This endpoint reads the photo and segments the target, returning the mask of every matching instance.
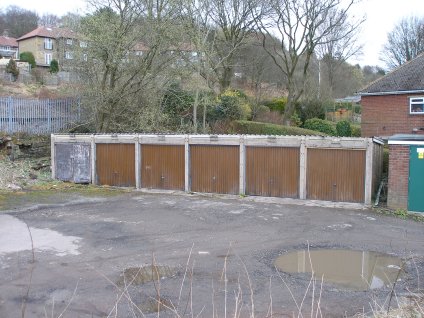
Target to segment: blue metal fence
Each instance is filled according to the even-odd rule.
[[[55,99],[29,99],[9,97],[0,97],[0,130],[10,134],[18,132],[24,132],[32,134],[44,134],[57,133],[65,130],[71,127],[73,123],[80,121],[81,112],[80,107],[80,100],[75,98]]]

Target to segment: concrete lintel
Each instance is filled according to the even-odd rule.
[[[230,145],[237,145],[237,147],[240,143],[240,136],[238,135],[189,135],[189,144],[198,145],[217,145],[221,146]]]
[[[167,145],[184,145],[185,143],[185,136],[183,135],[140,135],[139,138],[139,142],[143,144],[148,144]]]
[[[137,135],[126,135],[114,134],[110,134],[108,135],[95,135],[95,142],[98,143],[132,143],[136,142],[139,138],[139,136]]]
[[[306,139],[306,147],[311,148],[337,148],[344,149],[342,148],[351,149],[365,149],[367,148],[368,140],[366,139],[354,140],[350,140],[334,138],[335,139],[330,139],[316,140]]]
[[[300,147],[301,142],[301,138],[273,138],[273,136],[269,136],[271,137],[259,138],[246,138],[245,141],[245,145],[248,146],[275,147]]]
[[[91,137],[92,135],[53,135],[52,133],[51,138],[52,142],[59,143],[63,142],[65,143],[82,142],[86,142],[90,143],[91,141]]]

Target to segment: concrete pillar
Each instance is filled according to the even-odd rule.
[[[299,199],[306,199],[306,185],[307,165],[307,152],[306,141],[306,137],[302,136],[301,138],[300,151],[300,161],[299,170],[300,168],[299,175]]]
[[[189,137],[187,134],[185,137],[185,192],[189,192],[191,191],[190,176],[190,154]]]
[[[245,138],[244,136],[240,136],[240,141],[239,156],[240,154],[239,161],[240,166],[239,173],[239,194],[241,195],[245,195],[246,174],[246,153],[245,155],[246,149],[245,142]]]
[[[373,142],[371,138],[367,138],[366,158],[365,179],[365,183],[364,204],[368,206],[372,205],[371,199],[372,201],[372,188],[373,166]]]
[[[91,135],[91,180],[92,178],[91,182],[92,184],[96,184],[96,150],[95,135]]]
[[[141,147],[139,139],[139,135],[138,134],[135,138],[135,171],[136,189],[140,189],[141,187]]]
[[[51,173],[52,179],[55,179],[56,177],[56,166],[55,149],[55,135],[53,134],[51,134]]]

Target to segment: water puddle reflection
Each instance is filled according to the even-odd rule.
[[[365,251],[343,250],[313,250],[309,251],[303,250],[282,255],[277,258],[274,263],[275,267],[283,272],[294,273],[312,273],[311,264],[317,280],[323,277],[324,282],[334,283],[342,288],[358,291],[380,288],[394,283],[398,277],[402,267],[402,259],[385,254]]]
[[[32,249],[31,240],[28,229],[26,224],[15,217],[8,215],[0,215],[0,256],[9,253],[24,251]],[[30,227],[33,242],[35,251],[50,251],[59,256],[69,255],[67,254],[76,255],[80,254],[78,249],[81,238],[73,236],[65,236],[58,232],[48,229],[42,229]]]

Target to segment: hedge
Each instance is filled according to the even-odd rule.
[[[324,133],[328,135],[335,136],[337,135],[336,128],[334,123],[329,121],[316,118],[312,118],[305,121],[304,126],[304,128]]]
[[[327,136],[327,134],[316,131],[306,129],[297,127],[279,125],[266,123],[248,121],[238,120],[232,122],[232,133],[245,134],[272,135],[312,135]]]

